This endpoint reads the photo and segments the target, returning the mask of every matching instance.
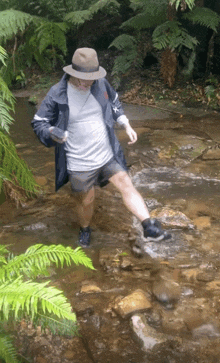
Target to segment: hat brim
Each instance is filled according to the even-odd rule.
[[[63,71],[71,76],[81,79],[86,80],[96,80],[105,77],[107,73],[103,67],[99,66],[99,70],[95,72],[81,72],[77,71],[72,68],[72,65],[70,65],[63,68]]]

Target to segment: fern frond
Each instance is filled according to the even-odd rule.
[[[0,358],[4,360],[5,362],[6,363],[19,363],[17,357],[15,349],[12,342],[10,338],[5,335],[1,334],[0,337]]]
[[[216,32],[218,27],[220,23],[220,16],[215,12],[210,9],[203,7],[196,7],[196,8],[186,14],[183,15],[184,18],[189,20],[193,22],[201,25],[211,29]]]
[[[38,47],[40,54],[50,45],[54,48],[61,50],[65,55],[67,51],[66,42],[65,32],[67,28],[66,28],[65,24],[61,23],[48,22],[44,22],[37,28],[36,33],[36,38]]]
[[[191,11],[195,5],[195,0],[184,0],[184,2],[189,8]],[[177,11],[179,7],[183,1],[183,0],[169,0],[170,4],[172,5],[174,4],[176,8]]]
[[[32,196],[33,193],[39,193],[39,187],[36,182],[32,174],[25,161],[21,159],[18,155],[14,144],[7,135],[0,131],[0,168],[4,176],[11,182],[17,184],[14,180],[15,177],[19,186],[24,189],[27,196]],[[3,110],[4,112],[0,117],[5,117],[5,118],[9,124],[12,120],[8,118],[8,116],[4,108]],[[4,103],[0,101],[0,112],[2,112],[1,105],[4,107]],[[0,177],[0,191],[2,187],[2,180]]]
[[[24,281],[19,277],[18,279],[5,282],[0,285],[0,308],[4,320],[8,320],[12,313],[15,319],[17,319],[20,313],[27,313],[33,319],[41,308],[44,315],[51,314],[55,314],[58,318],[62,318],[74,321],[76,320],[75,314],[71,312],[71,306],[67,299],[60,290],[52,286],[48,286],[49,282],[39,283],[32,282],[28,281]]]
[[[113,41],[109,46],[109,48],[114,46],[115,47],[119,50],[125,50],[127,48],[134,48],[134,47],[137,42],[136,38],[133,36],[126,34],[122,34],[114,39]]]
[[[9,127],[13,122],[13,118],[10,113],[11,108],[0,98],[0,127],[1,129],[7,131],[5,132],[9,132]],[[0,150],[1,148],[1,136],[2,134],[0,129],[0,131]],[[1,149],[0,151],[0,156],[1,154]]]
[[[120,6],[119,2],[115,0],[100,0],[98,1],[89,7],[89,9],[88,9],[91,13],[93,15],[99,11],[102,11],[106,9],[107,8],[111,8],[111,11],[116,11],[114,10],[120,7]]]
[[[80,11],[76,11],[68,13],[64,18],[64,22],[65,21],[68,23],[70,23],[78,27],[79,26],[83,24],[87,21],[92,19],[92,13],[88,10],[78,10]]]
[[[167,18],[166,14],[167,8],[167,0],[149,0],[146,2],[143,1],[143,11],[131,18],[124,22],[120,27],[124,29],[129,28],[133,28],[137,30],[145,29],[156,26],[159,24],[163,23]]]
[[[16,34],[20,31],[23,32],[27,26],[28,25],[30,24],[32,20],[32,16],[31,15],[17,10],[11,9],[9,10],[1,11],[0,14],[0,39],[6,40],[10,39]]]
[[[74,250],[70,247],[65,247],[61,245],[54,245],[46,246],[41,244],[37,244],[27,249],[26,253],[14,257],[9,261],[7,265],[3,266],[0,272],[0,280],[4,281],[7,278],[19,276],[22,274],[25,274],[32,277],[37,275],[43,271],[54,262],[57,267],[59,266],[63,267],[65,263],[69,267],[73,262],[75,265],[83,264],[84,266],[94,270],[94,268],[91,260],[80,247],[79,247]]]
[[[6,50],[2,47],[0,45],[0,62],[2,62],[5,66],[5,61],[7,58],[8,57],[7,54]]]
[[[179,22],[175,21],[167,21],[155,29],[152,36],[154,47],[160,50],[168,47],[172,50],[176,49],[180,50],[182,46],[184,46],[188,48],[193,50],[198,43],[198,42],[195,37],[190,36],[186,30],[182,28],[181,27]]]

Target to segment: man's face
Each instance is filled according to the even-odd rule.
[[[85,91],[89,89],[92,85],[94,81],[95,80],[85,80],[73,77],[70,78],[72,78],[71,80],[74,85],[78,88]]]

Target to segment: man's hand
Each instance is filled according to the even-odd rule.
[[[131,141],[127,143],[130,144],[134,144],[137,140],[137,134],[134,130],[130,125],[127,125],[125,128],[125,130]]]
[[[57,127],[50,127],[49,130],[51,135],[50,135],[53,140],[59,143],[63,143],[67,140],[68,132],[62,130]]]

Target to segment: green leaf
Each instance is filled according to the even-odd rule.
[[[181,47],[184,46],[192,50],[193,50],[198,43],[198,42],[195,37],[190,36],[186,30],[182,28],[181,27],[179,22],[175,21],[167,21],[155,29],[152,36],[154,47],[160,50],[168,47],[172,50],[176,50],[180,51]]]
[[[32,22],[32,18],[33,19],[31,15],[17,10],[11,9],[3,11],[0,11],[0,39],[2,39],[6,40],[10,39],[20,31],[23,32],[27,26],[28,25]]]
[[[109,48],[114,46],[115,47],[119,50],[125,50],[127,48],[133,48],[135,47],[137,42],[135,37],[127,34],[123,34],[114,39],[112,43],[110,44]]]
[[[4,359],[5,363],[18,363],[18,361],[16,351],[10,338],[5,335],[1,334],[0,335],[0,358],[3,359]]]
[[[196,7],[196,8],[186,14],[183,15],[184,18],[189,20],[193,22],[194,23],[199,24],[206,27],[211,29],[216,32],[218,27],[220,23],[220,16],[215,12],[210,9],[203,7]]]

